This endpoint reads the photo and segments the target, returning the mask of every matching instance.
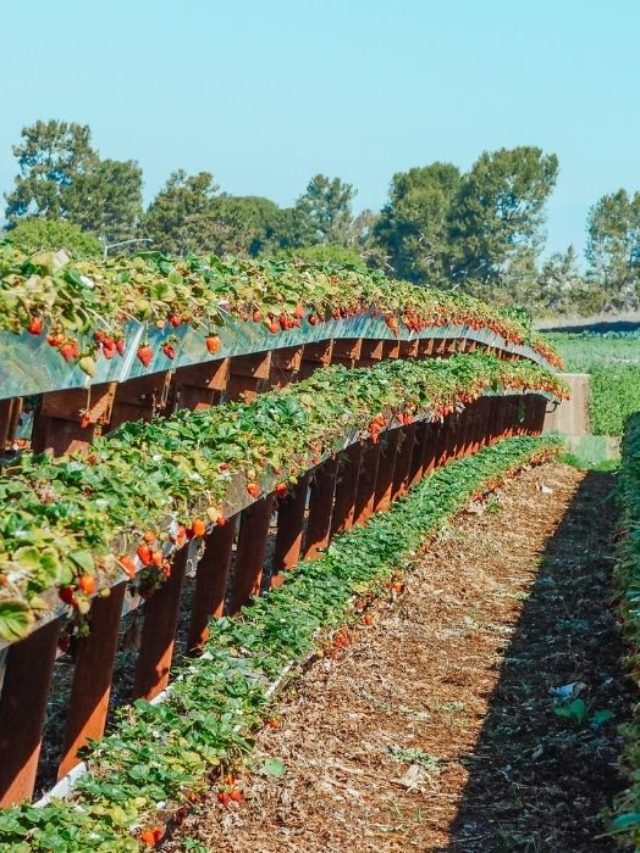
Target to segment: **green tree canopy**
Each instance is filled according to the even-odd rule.
[[[26,218],[37,218],[69,221],[109,242],[130,238],[135,235],[142,213],[142,171],[134,161],[101,160],[91,143],[91,132],[88,125],[51,120],[46,122],[40,121],[23,129],[20,143],[12,149],[18,160],[19,173],[16,177],[13,191],[6,195],[7,204],[6,215],[11,228]]]
[[[204,171],[189,176],[184,170],[177,170],[170,175],[165,186],[156,196],[147,210],[143,223],[144,235],[152,240],[152,247],[165,253],[178,255],[193,252],[207,253],[211,251],[221,229],[212,213],[212,202],[216,197],[219,189],[211,173]]]
[[[98,163],[98,156],[91,144],[91,132],[88,125],[51,120],[38,122],[22,129],[21,140],[12,150],[18,161],[19,173],[16,177],[13,191],[5,195],[7,203],[6,215],[10,224],[30,216],[54,219],[66,218],[73,193],[72,187],[76,179],[90,172]]]
[[[640,192],[631,196],[622,189],[612,194],[603,196],[590,210],[587,227],[588,237],[586,256],[589,264],[588,278],[603,288],[609,304],[618,308],[635,306],[640,296]]]
[[[420,283],[427,282],[432,285],[446,287],[449,281],[451,272],[449,267],[451,251],[450,240],[451,221],[458,196],[462,176],[458,168],[451,164],[436,162],[427,167],[413,168],[407,172],[394,174],[391,185],[390,198],[374,228],[374,237],[388,255],[389,263],[399,277]]]
[[[109,244],[133,238],[137,234],[143,214],[142,201],[142,170],[136,162],[106,159],[98,162],[95,167],[75,180],[71,189],[68,211],[69,219],[81,226],[84,230],[99,235],[102,240]]]
[[[33,217],[20,221],[7,235],[10,240],[28,254],[32,254],[44,251],[56,251],[60,249],[65,249],[76,258],[97,258],[101,256],[102,250],[100,243],[93,235],[82,231],[79,227],[65,220],[47,219]]]
[[[468,173],[462,173],[453,165],[440,162],[393,176],[389,200],[374,230],[375,239],[397,275],[417,282],[442,287],[463,286],[486,292],[487,288],[503,285],[508,281],[507,267],[514,262],[523,270],[539,250],[545,203],[555,183],[558,167],[555,155],[546,156],[539,148],[521,147],[482,154]]]
[[[311,179],[305,191],[298,199],[293,210],[292,225],[292,232],[289,238],[292,245],[320,245],[325,244],[348,245],[350,228],[353,218],[351,203],[356,194],[356,188],[336,177],[332,179],[319,173]]]
[[[462,181],[452,221],[452,268],[454,279],[458,282],[473,279],[483,284],[499,284],[506,264],[521,252],[538,252],[542,237],[541,230],[544,220],[544,206],[557,180],[558,162],[556,155],[544,155],[541,149],[529,145],[482,154]]]

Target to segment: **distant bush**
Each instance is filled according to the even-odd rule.
[[[75,258],[96,258],[101,256],[102,250],[100,243],[94,235],[83,231],[73,223],[63,220],[49,220],[34,217],[21,222],[7,232],[5,237],[29,254],[45,251],[56,251],[64,248]]]

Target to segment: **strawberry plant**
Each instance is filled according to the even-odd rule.
[[[397,281],[388,281],[381,273],[278,259],[260,261],[210,256],[172,259],[153,253],[104,261],[70,261],[64,253],[27,256],[12,244],[0,242],[0,330],[46,336],[46,340],[68,363],[77,363],[90,374],[91,362],[80,361],[89,356],[110,359],[125,352],[127,328],[132,331],[131,322],[148,330],[167,330],[170,338],[156,344],[171,361],[176,355],[175,332],[184,326],[202,330],[202,360],[222,349],[218,331],[232,316],[274,333],[362,315],[382,317],[393,337],[401,330],[417,334],[429,328],[448,326],[493,332],[510,345],[526,344],[555,367],[561,363],[554,350],[519,321],[466,295],[432,290]],[[143,367],[149,365],[154,351],[146,339],[136,350]]]
[[[187,529],[196,537],[205,533],[204,518],[218,524],[261,494],[295,478],[350,440],[372,436],[394,420],[408,422],[417,415],[437,419],[461,409],[483,394],[532,391],[558,397],[566,392],[554,375],[528,362],[505,362],[486,355],[461,355],[445,360],[389,361],[370,369],[349,370],[339,365],[315,373],[310,379],[261,396],[250,404],[228,404],[200,411],[182,411],[165,420],[125,424],[109,437],[97,440],[88,456],[79,454],[57,459],[26,452],[3,470],[0,481],[0,638],[11,642],[27,632],[38,614],[51,607],[51,597],[42,597],[47,590],[65,589],[63,601],[81,614],[90,609],[87,576],[97,576],[95,590],[145,567],[144,584],[159,585],[168,574],[164,556],[185,541]],[[143,537],[153,535],[153,548]]]
[[[437,471],[387,512],[373,517],[366,527],[358,527],[336,539],[320,559],[301,563],[280,587],[262,597],[238,619],[213,621],[203,657],[179,670],[167,701],[155,705],[142,701],[121,712],[114,731],[94,747],[88,760],[89,772],[79,779],[71,799],[54,801],[39,809],[25,803],[0,813],[0,848],[19,853],[56,850],[60,853],[135,851],[163,837],[165,824],[199,798],[214,772],[224,793],[229,786],[222,780],[228,769],[250,750],[254,729],[274,718],[267,687],[289,665],[324,643],[320,630],[325,636],[354,618],[353,599],[383,591],[396,576],[417,561],[416,552],[423,541],[472,499],[524,464],[543,460],[560,448],[556,440],[525,438],[507,439]]]
[[[627,420],[623,437],[622,458],[617,497],[621,513],[616,578],[619,591],[619,607],[625,638],[629,648],[627,660],[631,678],[640,686],[639,649],[640,645],[640,411]],[[621,761],[622,769],[628,780],[628,787],[616,800],[610,822],[611,831],[619,838],[621,848],[638,850],[640,843],[640,719],[636,710],[633,720],[624,726],[622,732],[625,743]]]

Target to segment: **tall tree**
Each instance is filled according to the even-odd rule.
[[[189,176],[185,170],[178,170],[171,174],[165,186],[156,196],[149,207],[143,221],[143,233],[151,239],[153,248],[171,254],[183,254],[191,252],[210,252],[222,230],[212,211],[212,204],[218,193],[218,188],[211,173],[204,171]]]
[[[272,251],[279,246],[283,226],[282,212],[276,203],[264,197],[250,196],[242,197],[223,194],[214,198],[211,204],[211,214],[220,228],[218,240],[210,249],[218,254],[230,253],[241,256],[255,256],[263,252]]]
[[[347,245],[349,237],[349,230],[353,217],[351,204],[356,194],[356,188],[336,177],[332,179],[319,173],[311,179],[305,191],[297,201],[294,208],[295,226],[292,241],[298,245],[325,245],[330,244]]]
[[[599,284],[604,290],[611,306],[623,307],[635,304],[640,296],[640,192],[630,196],[623,188],[615,193],[601,197],[590,210],[587,227],[588,233],[586,256],[589,263],[588,276],[590,280]]]
[[[451,267],[454,280],[459,283],[472,279],[483,285],[499,285],[507,265],[520,252],[537,252],[541,244],[545,204],[557,180],[558,162],[556,155],[544,155],[541,149],[529,146],[483,153],[462,180],[451,224],[452,261]]]
[[[86,231],[91,232],[99,236],[102,241],[108,244],[131,239],[137,234],[142,216],[142,170],[136,162],[106,159],[98,162],[94,168],[78,177],[70,186],[67,200],[68,208],[68,218]]]
[[[390,265],[399,277],[412,281],[437,286],[446,287],[450,280],[449,258],[450,252],[450,222],[460,188],[461,174],[457,167],[448,163],[436,162],[426,167],[412,168],[407,172],[395,174],[392,180],[389,201],[384,207],[380,217],[374,227],[374,237],[386,254]]]
[[[46,122],[39,121],[22,129],[20,143],[11,149],[18,160],[19,173],[16,177],[13,191],[5,195],[7,203],[6,216],[10,224],[30,216],[58,219],[67,218],[70,191],[75,180],[91,171],[98,163],[98,156],[91,144],[91,133],[88,125],[51,120]]]

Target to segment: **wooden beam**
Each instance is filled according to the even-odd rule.
[[[59,619],[47,623],[26,638],[12,645],[9,650],[0,700],[0,809],[32,798],[42,743],[42,736],[60,626]]]
[[[127,586],[125,581],[112,587],[108,597],[97,597],[93,599],[89,616],[90,634],[78,639],[71,694],[68,709],[64,744],[58,771],[58,779],[62,778],[79,762],[78,751],[87,746],[90,740],[96,740],[102,737],[105,728],[124,597]]]
[[[241,609],[253,596],[257,596],[260,592],[269,528],[275,500],[274,494],[272,493],[263,497],[242,511],[236,555],[235,569],[230,584],[228,603],[228,613],[232,615]]]

